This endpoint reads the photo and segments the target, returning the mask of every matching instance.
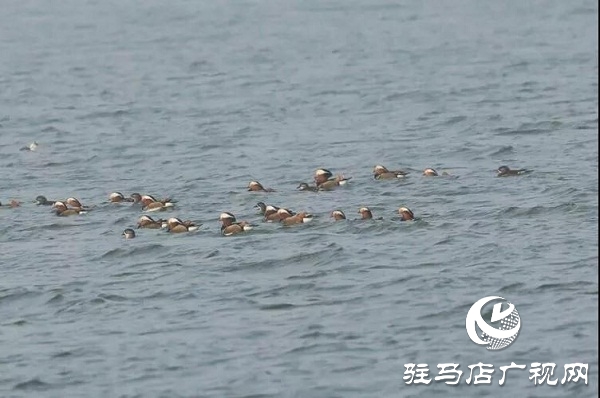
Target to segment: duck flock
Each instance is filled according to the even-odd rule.
[[[176,207],[176,201],[170,198],[161,199],[157,200],[154,196],[147,194],[133,193],[127,197],[119,192],[114,192],[109,195],[109,203],[130,203],[141,208],[144,213],[150,213],[167,211]],[[258,202],[256,206],[262,216],[263,222],[279,223],[285,226],[307,223],[313,219],[313,215],[305,211],[296,212],[289,209],[262,202]],[[161,218],[154,218],[148,214],[143,214],[137,221],[137,228],[163,229],[171,233],[184,233],[197,231],[201,225],[189,220],[183,220],[177,217]],[[304,182],[298,185],[297,190],[315,192],[332,190],[344,185],[351,179],[340,175],[335,175],[327,169],[321,168],[314,171],[314,186]],[[71,197],[64,200],[50,200],[41,195],[36,198],[35,203],[41,206],[51,206],[57,215],[62,217],[79,215],[87,213],[92,207],[84,206],[77,198]],[[247,221],[238,221],[235,215],[229,212],[222,212],[219,217],[221,224],[221,235],[228,236],[245,233],[255,227]],[[402,170],[390,170],[380,164],[373,168],[373,177],[377,180],[405,179],[409,173]],[[531,171],[526,169],[512,169],[507,166],[502,166],[497,169],[497,177],[518,176]],[[411,221],[415,219],[414,213],[408,207],[399,207],[398,212],[398,220],[403,221]],[[265,188],[259,181],[251,181],[248,185],[248,191],[261,192],[275,192],[270,188]],[[440,174],[432,168],[427,168],[421,174],[427,177],[442,177],[457,178],[444,172]],[[346,220],[346,214],[341,209],[333,209],[329,216],[336,221]],[[358,211],[361,219],[366,220],[374,218],[371,211],[368,207],[361,207]],[[136,234],[134,228],[126,228],[121,235],[126,239],[135,238]],[[4,206],[0,202],[0,207],[8,207],[12,208],[20,206],[20,202],[14,199]],[[27,147],[23,150],[35,150]]]

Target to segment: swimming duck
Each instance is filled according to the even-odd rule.
[[[272,209],[268,209],[264,217],[264,221],[269,222],[278,222],[295,215],[295,213],[287,209],[283,208],[278,208],[273,213]]]
[[[88,208],[87,207],[82,205],[80,201],[76,198],[72,197],[69,197],[63,202],[71,208],[73,209],[84,210],[88,210]]]
[[[283,225],[287,226],[297,224],[310,222],[313,218],[314,217],[310,214],[306,212],[300,212],[302,213],[297,213],[296,215],[288,217],[285,218],[280,221]]]
[[[497,177],[514,176],[521,175],[530,172],[530,170],[524,169],[510,169],[507,165],[500,166],[497,170]]]
[[[125,239],[131,239],[135,238],[136,235],[134,230],[129,228],[123,231],[122,236],[124,236]]]
[[[149,216],[145,215],[143,215],[138,219],[137,228],[141,228],[158,229],[165,227],[167,226],[162,224],[166,223],[166,220],[161,219],[155,220]]]
[[[342,220],[346,220],[346,217],[343,211],[339,210],[335,210],[331,213],[330,217],[334,219],[336,221]]]
[[[347,181],[351,179],[351,177],[347,178],[344,177],[340,175],[339,175],[334,178],[326,181],[317,185],[319,191],[326,191],[331,190],[339,186],[343,185],[347,183]]]
[[[373,170],[374,178],[378,180],[383,179],[392,179],[403,178],[407,176],[408,172],[403,171],[399,170],[390,171],[385,167],[381,165],[376,165]]]
[[[20,202],[16,201],[17,200],[12,199],[8,204],[4,205],[0,202],[0,207],[8,207],[13,208],[18,207],[20,206]]]
[[[266,217],[270,216],[272,214],[276,213],[279,208],[279,207],[271,205],[267,205],[263,202],[258,202],[255,208],[259,210],[260,214]]]
[[[68,216],[75,215],[84,214],[87,212],[79,208],[69,208],[64,202],[58,201],[53,204],[53,206],[56,210],[56,214],[59,216]]]
[[[407,221],[414,220],[414,215],[412,211],[406,207],[400,207],[398,211],[401,221]]]
[[[109,195],[109,200],[111,203],[130,202],[134,202],[134,199],[130,197],[126,198],[122,193],[118,192],[114,192]]]
[[[317,186],[329,180],[333,175],[330,170],[324,169],[317,169],[314,176],[314,180]]]
[[[264,188],[262,184],[257,181],[251,181],[248,186],[248,191],[252,191],[259,192],[259,191],[266,192],[273,192],[275,191],[271,188]]]
[[[175,217],[171,217],[166,221],[167,227],[167,231],[173,233],[191,232],[195,231],[199,229],[199,225],[196,224],[189,220],[183,221],[180,219]]]
[[[304,182],[301,182],[296,189],[302,191],[309,191],[314,192],[318,191],[318,187],[314,186],[310,186],[310,185]]]
[[[265,208],[265,211],[263,215],[265,220],[267,220],[272,216],[278,212],[279,208],[279,207],[271,205],[267,205]]]
[[[41,195],[40,195],[38,196],[37,196],[34,202],[35,203],[38,205],[45,205],[52,206],[57,201],[49,201],[45,196]]]
[[[317,189],[322,190],[329,190],[341,185],[345,185],[351,178],[346,178],[342,175],[338,175],[334,177],[330,170],[324,169],[319,169],[315,171],[314,180],[316,184]]]
[[[150,212],[151,211],[163,211],[173,207],[175,202],[169,199],[156,200],[153,196],[149,195],[142,195],[140,201],[143,206],[142,210]]]
[[[458,176],[452,175],[445,171],[443,171],[440,175],[435,169],[429,168],[428,168],[424,170],[422,174],[424,176],[431,176],[429,177],[436,176],[441,176],[443,177],[455,179],[459,177]]]
[[[281,208],[271,205],[267,205],[263,202],[258,202],[255,208],[259,210],[259,211],[263,216],[263,221],[269,222],[278,221],[284,218],[294,215],[295,213],[289,209]]]
[[[34,151],[37,149],[38,145],[39,144],[35,141],[33,142],[27,146],[20,148],[21,151]]]
[[[139,193],[135,192],[137,193],[132,193],[129,198],[135,204],[139,203],[143,205],[144,203],[159,202],[166,206],[167,207],[172,207],[176,201],[169,198],[159,200],[155,199],[155,197],[151,195],[143,195]]]
[[[267,205],[263,202],[258,202],[255,207],[255,209],[257,209],[261,215],[264,215],[266,211]]]
[[[220,220],[222,224],[221,229],[221,234],[225,236],[229,236],[241,233],[252,229],[252,226],[248,223],[244,221],[240,222],[236,222],[235,216],[231,213],[227,212],[224,212],[220,214],[219,220]]]

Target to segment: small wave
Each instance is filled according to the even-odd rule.
[[[140,247],[135,247],[127,249],[122,248],[118,248],[110,250],[99,257],[102,260],[116,258],[123,258],[137,255],[142,254],[149,255],[155,253],[163,253],[166,249],[163,245],[156,244],[149,245]]]
[[[525,123],[521,124],[518,128],[507,128],[501,127],[493,130],[496,134],[501,136],[524,135],[538,135],[547,134],[552,131],[559,129],[562,125],[562,123],[558,121],[542,121],[537,123]]]
[[[209,259],[207,258],[212,258],[218,256],[220,252],[218,249],[216,249],[211,251],[204,256],[204,258]]]
[[[7,303],[16,300],[24,298],[40,296],[39,292],[29,290],[22,288],[18,288],[11,291],[11,290],[7,289],[0,292],[0,303]]]
[[[527,286],[526,284],[519,282],[515,283],[514,283],[501,287],[500,290],[501,293],[511,293],[518,292],[524,290]]]
[[[46,302],[46,304],[48,304],[60,302],[64,301],[65,298],[63,294],[59,293],[57,293]]]
[[[500,131],[495,134],[498,135],[503,136],[524,135],[543,135],[548,133],[548,130],[544,129],[496,129]]]
[[[261,310],[269,311],[276,310],[285,310],[293,308],[297,307],[296,306],[292,304],[288,303],[276,303],[278,304],[274,304],[264,305],[258,308]]]
[[[42,381],[38,378],[34,378],[17,384],[13,387],[14,390],[37,391],[44,391],[52,387],[51,384],[46,383]]]
[[[520,207],[511,207],[499,211],[498,216],[502,217],[511,216],[509,217],[524,216],[530,216],[544,214],[554,214],[567,213],[577,208],[577,206],[573,203],[564,203],[559,205],[550,207],[546,206]]]
[[[105,301],[110,301],[119,302],[128,301],[129,299],[123,296],[118,295],[114,294],[102,294],[102,293],[98,295],[98,299],[99,298]]]
[[[61,351],[57,353],[56,353],[51,356],[53,358],[65,358],[73,356],[73,352],[69,351]]]
[[[241,266],[245,268],[262,269],[267,269],[277,267],[281,267],[282,264],[287,265],[307,264],[316,265],[329,263],[331,259],[336,257],[339,253],[343,251],[342,247],[332,243],[329,247],[323,250],[307,253],[300,253],[282,258],[275,258],[263,260],[255,262],[243,263]],[[240,266],[236,266],[235,268],[230,268],[227,270],[236,270],[240,268]]]
[[[467,117],[462,115],[457,115],[459,116],[454,116],[447,119],[443,124],[443,125],[450,126],[461,122],[467,120]]]
[[[506,156],[514,153],[514,150],[513,146],[509,145],[508,146],[504,146],[499,149],[498,149],[488,155],[491,157],[497,158]]]
[[[27,324],[28,323],[27,321],[23,319],[20,319],[15,321],[5,324],[7,325],[18,326],[23,326]]]
[[[41,229],[54,231],[55,230],[60,230],[80,227],[83,224],[79,223],[52,223],[41,226]],[[32,231],[39,230],[40,227],[33,226],[24,229],[24,231]],[[67,218],[63,217],[56,217],[63,220],[67,220]],[[71,220],[74,220],[78,217],[72,216]]]
[[[106,111],[92,112],[82,116],[76,116],[76,119],[81,120],[88,120],[108,118],[114,118],[127,116],[132,114],[134,112],[131,110],[122,110],[120,109],[115,111]]]
[[[595,283],[587,281],[577,281],[575,282],[555,283],[545,284],[539,285],[535,290],[546,291],[581,291],[587,287],[596,287]]]
[[[406,276],[408,277],[404,277],[396,278],[391,280],[387,280],[383,282],[379,282],[370,284],[366,286],[369,290],[376,291],[374,290],[389,286],[402,285],[416,278],[414,277],[416,276]]]

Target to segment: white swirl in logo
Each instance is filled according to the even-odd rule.
[[[489,296],[481,299],[474,303],[469,310],[466,319],[466,328],[469,338],[478,345],[486,345],[488,350],[499,350],[507,347],[512,344],[518,335],[521,326],[520,317],[514,305],[503,298],[498,296]],[[484,306],[492,300],[504,300],[508,304],[508,308],[501,312],[502,303],[498,303],[494,305],[490,321],[495,322],[500,321],[500,325],[498,329],[490,325],[482,318],[481,311]],[[478,335],[476,325],[481,329],[481,335]]]

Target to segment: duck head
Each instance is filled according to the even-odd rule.
[[[330,217],[334,219],[335,221],[344,220],[346,219],[346,217],[343,211],[339,210],[335,210],[331,213]]]
[[[423,173],[424,176],[438,176],[438,175],[437,171],[431,168],[428,168],[424,170]]]
[[[400,207],[398,211],[400,218],[403,221],[407,221],[414,220],[414,215],[412,211],[406,207]]]
[[[315,170],[314,180],[317,185],[321,184],[325,182],[330,179],[333,175],[329,170],[320,168],[322,169]]]
[[[373,217],[371,210],[367,207],[361,207],[358,212],[361,216],[361,219],[372,219]]]
[[[126,239],[131,239],[135,238],[136,235],[134,230],[128,228],[123,231],[122,236]]]

